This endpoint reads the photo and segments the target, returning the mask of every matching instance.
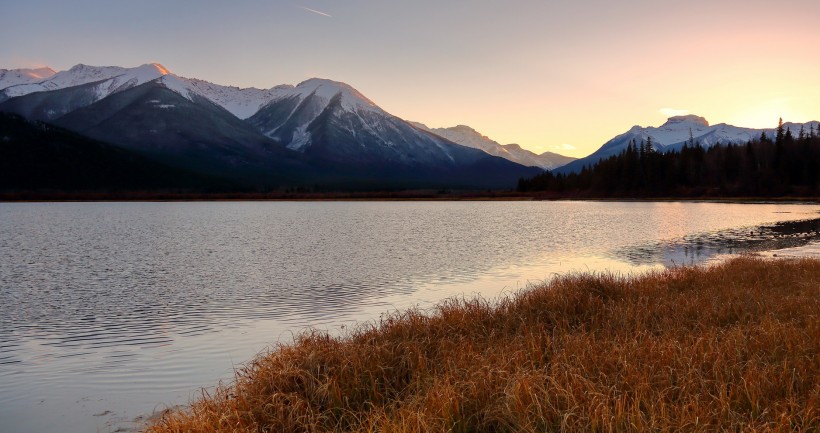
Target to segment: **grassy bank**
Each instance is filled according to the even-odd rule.
[[[771,261],[743,257],[711,268],[679,268],[632,279],[611,276],[581,275],[560,278],[549,284],[494,303],[478,300],[448,300],[431,312],[407,311],[392,315],[338,338],[310,332],[256,360],[238,374],[235,382],[222,387],[185,410],[169,413],[149,428],[148,432],[312,432],[335,431],[389,432],[700,431],[820,431],[820,261],[805,260]]]

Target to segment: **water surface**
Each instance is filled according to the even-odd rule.
[[[726,254],[816,242],[820,206],[796,204],[640,203],[595,202],[332,202],[310,203],[250,202],[246,203],[66,203],[0,204],[0,433],[24,432],[63,433],[123,430],[134,426],[132,421],[166,405],[185,404],[200,388],[231,377],[233,369],[270,345],[288,341],[307,326],[338,332],[341,326],[378,318],[381,313],[414,305],[428,306],[448,296],[480,294],[490,297],[512,292],[560,273],[581,270],[628,272],[704,261]]]

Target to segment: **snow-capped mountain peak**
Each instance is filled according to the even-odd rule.
[[[354,111],[361,110],[382,112],[382,111],[377,105],[351,86],[345,83],[321,78],[311,78],[300,83],[293,88],[293,95],[299,96],[301,100],[311,94],[328,101],[341,94],[341,104],[344,110],[349,111]]]
[[[22,73],[34,79],[45,79],[51,77],[58,72],[49,67],[40,67],[42,68],[30,69],[24,69],[18,70]]]
[[[25,69],[13,69],[9,70],[5,69],[0,69],[0,90],[13,86],[32,83],[44,80],[56,74],[56,71],[49,67],[41,67],[43,68]]]
[[[601,150],[605,149],[611,152],[626,146],[630,140],[635,139],[636,141],[645,140],[651,138],[655,146],[665,146],[683,142],[687,140],[691,137],[698,137],[707,133],[714,129],[705,118],[696,115],[670,116],[665,123],[658,127],[644,127],[636,125],[631,128],[625,133],[617,136],[602,146]]]
[[[693,127],[710,127],[709,122],[703,117],[695,115],[684,115],[680,116],[674,116],[669,118],[660,128],[680,128]]]
[[[146,65],[142,65],[145,66],[150,66],[154,68],[159,72],[163,74],[163,75],[170,74],[170,71],[162,65],[158,63],[153,63]]]
[[[45,79],[35,79],[33,75],[27,80],[15,84],[11,81],[0,77],[0,88],[5,98],[15,97],[37,92],[58,90],[93,83],[99,83],[95,90],[99,99],[121,90],[139,85],[169,74],[169,70],[157,63],[151,63],[132,68],[126,68],[115,66],[93,66],[82,64],[75,65],[68,70],[55,73],[49,75],[50,68],[42,68],[37,70]]]
[[[320,118],[325,113],[345,124],[344,128],[354,136],[354,140],[365,140],[359,134],[365,134],[375,138],[382,136],[385,128],[417,134],[417,131],[408,125],[399,125],[402,121],[387,113],[353,87],[345,83],[319,78],[312,78],[293,86],[282,86],[277,88],[277,94],[253,116],[248,119],[267,136],[281,142],[289,148],[304,152],[315,142],[311,128],[315,121],[323,122]],[[390,147],[394,143],[384,142],[378,145]],[[421,140],[429,140],[425,135]]]
[[[169,73],[167,69],[158,63],[150,63],[131,68],[126,68],[114,66],[91,66],[83,64],[78,64],[66,71],[57,73],[43,84],[50,90],[69,87],[106,80],[116,79],[120,83],[132,82],[140,84],[153,80]]]

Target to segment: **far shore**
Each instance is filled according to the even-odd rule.
[[[702,202],[725,203],[820,203],[820,197],[714,197],[710,196],[692,197],[590,197],[545,195],[541,193],[526,193],[511,191],[456,191],[410,190],[409,191],[363,192],[296,193],[288,192],[266,192],[262,193],[250,192],[223,193],[170,192],[0,192],[0,202],[178,202],[231,202],[254,201],[300,201],[304,202],[343,201],[410,201],[582,201],[639,202]]]

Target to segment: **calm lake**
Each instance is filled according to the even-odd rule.
[[[79,433],[121,431],[136,427],[135,419],[165,407],[187,403],[202,388],[232,377],[233,370],[259,353],[309,327],[337,332],[358,322],[376,319],[383,313],[412,306],[428,307],[446,297],[479,294],[490,297],[508,294],[563,273],[578,270],[628,272],[700,262],[743,251],[770,249],[817,242],[820,205],[770,204],[571,202],[243,202],[239,203],[0,203],[0,432]]]

